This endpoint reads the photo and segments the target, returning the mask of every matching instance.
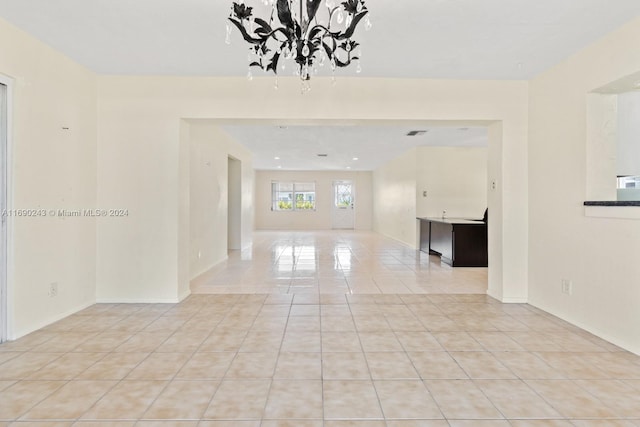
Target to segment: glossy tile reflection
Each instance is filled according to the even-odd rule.
[[[487,268],[453,268],[440,262],[439,258],[414,250],[403,244],[371,232],[357,231],[295,232],[262,232],[255,232],[253,248],[242,251],[230,252],[228,260],[192,282],[192,290],[196,293],[276,293],[289,294],[304,293],[327,294],[375,294],[384,293],[403,294],[448,293],[485,294],[487,287]]]

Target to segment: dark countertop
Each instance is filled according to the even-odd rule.
[[[640,201],[585,201],[583,206],[602,206],[617,207],[640,206]]]
[[[482,219],[475,220],[471,219],[459,218],[441,218],[421,217],[417,217],[417,219],[425,221],[437,222],[441,223],[450,224],[463,224],[482,225],[486,225]]]

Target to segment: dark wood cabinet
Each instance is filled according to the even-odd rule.
[[[439,255],[444,262],[454,267],[488,267],[488,245],[487,226],[486,222],[479,220],[455,219],[418,218],[420,222],[420,249],[425,252]]]

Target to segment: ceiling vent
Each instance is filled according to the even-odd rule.
[[[317,154],[318,157],[328,157],[328,154]]]
[[[429,131],[423,130],[414,130],[407,133],[407,136],[420,136],[425,134]]]

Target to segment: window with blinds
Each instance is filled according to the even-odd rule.
[[[306,211],[315,210],[316,206],[316,201],[315,182],[286,182],[274,181],[272,184],[272,211]]]

